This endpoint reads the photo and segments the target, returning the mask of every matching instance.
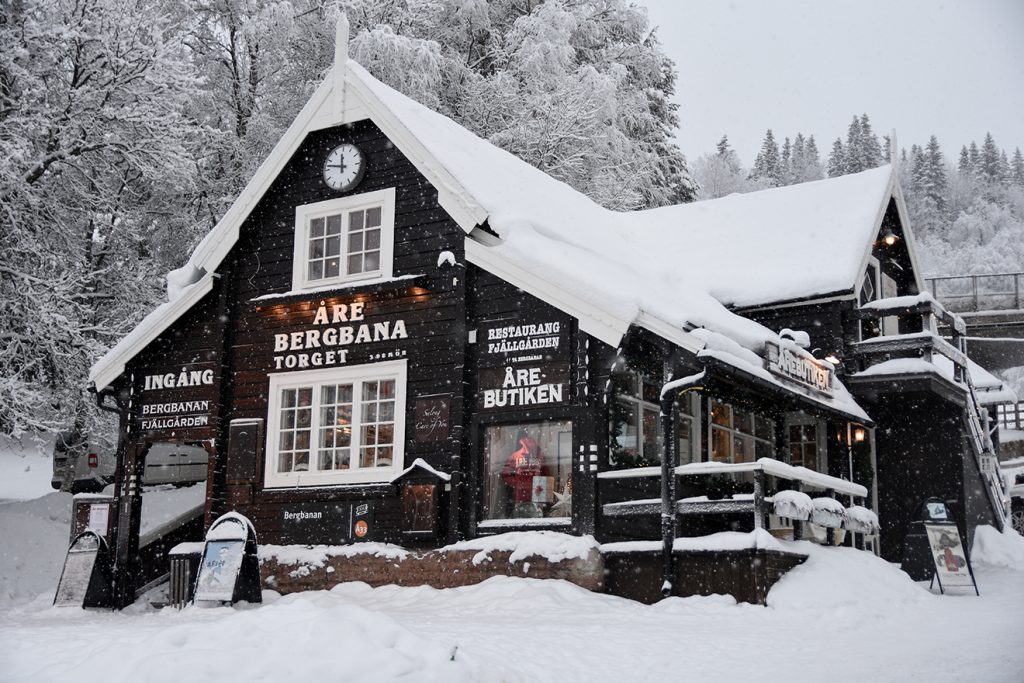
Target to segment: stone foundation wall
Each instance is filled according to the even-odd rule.
[[[283,594],[301,591],[327,589],[344,582],[361,581],[375,587],[389,584],[412,586],[428,585],[437,588],[449,588],[476,584],[494,576],[509,576],[567,580],[589,590],[600,592],[604,590],[604,561],[599,551],[593,548],[584,559],[574,558],[553,562],[542,556],[531,556],[510,561],[513,551],[441,550],[410,552],[403,555],[362,553],[345,555],[328,555],[315,562],[283,562],[277,557],[260,557],[262,584]]]

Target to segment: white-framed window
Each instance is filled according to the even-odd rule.
[[[709,452],[711,461],[733,463],[752,462],[762,457],[775,457],[774,440],[775,424],[773,420],[743,409],[712,399],[710,403],[709,426]]]
[[[393,273],[395,195],[394,187],[383,190],[349,196],[296,207],[295,240],[293,259],[293,290],[310,289],[356,281],[390,279]]]
[[[825,436],[825,422],[803,413],[794,413],[786,416],[785,422],[788,451],[791,465],[802,466],[815,471],[827,471]]]
[[[287,487],[388,482],[403,466],[407,366],[404,360],[311,371],[274,374],[270,376],[265,481],[266,487]]]
[[[660,419],[660,398],[661,382],[636,371],[615,373],[612,378],[613,400],[610,406],[610,443],[609,466],[616,469],[655,465],[660,464],[663,451],[663,429]],[[700,460],[700,406],[699,395],[695,392],[689,392],[677,398],[676,412],[677,455],[679,464],[686,464]]]

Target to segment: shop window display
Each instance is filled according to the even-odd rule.
[[[711,400],[709,421],[711,461],[732,463],[751,462],[763,457],[775,457],[773,442],[774,424],[772,420],[720,401]]]
[[[571,517],[572,421],[552,421],[488,426],[485,430],[485,473],[483,511],[483,520],[554,518],[567,518]]]

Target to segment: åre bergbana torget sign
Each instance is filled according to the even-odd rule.
[[[316,311],[310,328],[298,331],[274,334],[273,370],[300,370],[346,364],[349,346],[408,338],[408,333],[404,319],[366,322],[366,302],[327,305],[322,300]]]
[[[766,368],[773,374],[829,396],[832,396],[832,371],[830,367],[771,342],[766,342]]]

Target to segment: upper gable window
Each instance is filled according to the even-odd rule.
[[[293,266],[293,289],[308,289],[356,281],[390,279],[393,272],[395,189],[391,188],[385,190],[361,194],[300,206],[296,210],[295,243]]]

